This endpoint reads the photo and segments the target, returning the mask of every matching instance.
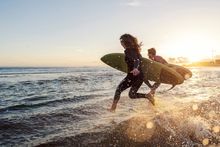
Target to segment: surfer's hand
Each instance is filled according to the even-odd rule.
[[[134,76],[136,76],[141,72],[136,68],[135,68],[129,73],[133,73]]]

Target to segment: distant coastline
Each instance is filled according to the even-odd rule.
[[[202,61],[198,62],[194,62],[189,64],[184,64],[184,66],[191,67],[220,67],[220,61],[216,62],[210,61]]]
[[[167,59],[168,63],[175,64],[182,66],[189,67],[220,67],[220,58],[210,59],[205,59],[197,61],[191,62],[190,61],[188,58],[184,57],[180,57],[174,58],[171,57]]]

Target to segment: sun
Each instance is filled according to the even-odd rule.
[[[190,61],[188,62],[193,62],[200,61],[206,59],[212,59],[213,55],[213,51],[216,47],[217,49],[217,44],[215,40],[211,37],[203,34],[199,34],[187,33],[188,34],[177,35],[172,37],[168,40],[162,44],[161,48],[164,48],[162,53],[169,57],[185,57]]]

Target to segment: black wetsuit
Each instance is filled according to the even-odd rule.
[[[128,71],[127,75],[121,82],[118,86],[115,93],[114,100],[118,101],[120,98],[121,92],[130,87],[131,87],[130,91],[129,92],[129,97],[133,99],[140,98],[147,98],[146,94],[138,93],[137,92],[141,85],[142,85],[144,77],[141,68],[142,56],[138,53],[134,50],[136,49],[130,48],[129,50],[129,48],[124,51],[125,55],[125,61],[127,64]],[[137,68],[140,72],[138,75],[134,76],[133,73],[129,73],[135,68]]]

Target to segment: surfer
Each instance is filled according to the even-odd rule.
[[[142,57],[140,53],[141,48],[141,44],[138,44],[138,39],[129,34],[125,34],[120,37],[120,40],[121,44],[124,48],[125,58],[125,63],[126,61],[128,71],[127,75],[121,82],[118,86],[115,92],[114,99],[111,108],[108,110],[112,112],[115,111],[118,102],[120,98],[121,93],[128,88],[131,87],[129,93],[129,97],[132,99],[143,98],[147,98],[154,106],[154,98],[152,94],[151,96],[151,93],[146,94],[138,93],[137,92],[141,85],[142,85],[144,77],[141,67]]]
[[[149,49],[148,50],[148,55],[149,59],[150,59],[157,62],[164,64],[168,64],[168,63],[163,57],[156,55],[156,49],[155,48],[151,48]],[[149,82],[149,81],[146,82],[145,80],[145,84],[149,86],[151,89],[151,91],[149,93],[153,95],[154,95],[156,90],[160,85],[162,83],[155,82],[152,86]]]

